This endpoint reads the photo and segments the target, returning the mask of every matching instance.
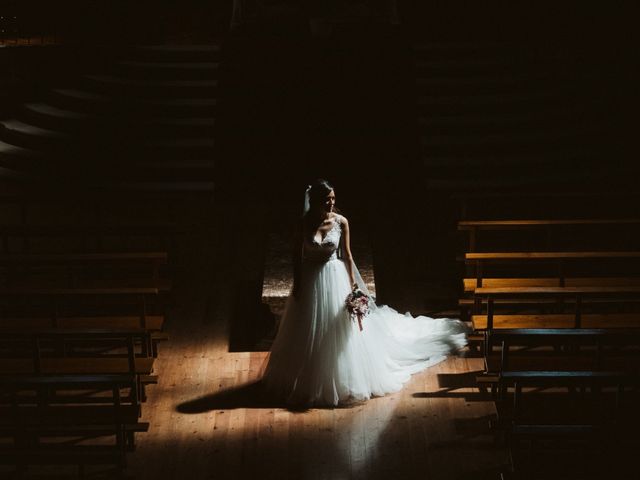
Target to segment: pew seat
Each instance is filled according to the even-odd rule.
[[[113,358],[72,357],[68,358],[41,358],[39,373],[48,374],[113,374],[126,373],[130,372],[129,359],[125,357]],[[34,360],[30,358],[0,358],[0,375],[34,374],[39,372],[34,364]],[[149,375],[153,374],[154,358],[135,358],[135,373],[141,375]]]
[[[577,328],[575,314],[517,314],[511,315],[497,314],[493,316],[493,329],[502,329],[555,328]],[[580,326],[583,328],[640,328],[640,313],[605,313],[603,314],[582,314],[580,318]],[[487,315],[472,315],[472,323],[474,330],[487,330]]]

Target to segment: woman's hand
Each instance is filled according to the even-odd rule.
[[[354,291],[358,289],[358,286],[356,282],[354,281],[352,281],[352,291]]]

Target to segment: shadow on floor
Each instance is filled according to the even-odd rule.
[[[218,410],[226,410],[240,408],[282,408],[294,413],[298,412],[302,413],[312,409],[347,409],[355,407],[365,402],[360,402],[342,406],[315,406],[291,405],[281,400],[275,399],[266,392],[261,381],[256,381],[236,387],[224,390],[182,403],[176,406],[176,411],[186,414],[197,414],[209,411]]]
[[[434,392],[418,392],[411,394],[415,398],[463,398],[468,402],[476,401],[479,402],[491,401],[492,397],[486,390],[479,389],[476,380],[477,375],[481,374],[481,371],[470,371],[472,372],[456,373],[457,374],[446,373],[437,375],[438,381],[438,386],[442,389]],[[473,389],[473,391],[460,392],[456,392],[457,389]]]

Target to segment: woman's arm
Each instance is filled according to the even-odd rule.
[[[343,257],[349,276],[352,287],[353,288],[357,287],[355,280],[353,268],[353,259],[352,254],[350,248],[350,234],[349,225],[348,221],[346,217],[342,216],[342,234],[341,239],[342,245]]]
[[[303,224],[302,222],[295,227],[293,234],[292,256],[293,266],[293,283],[292,294],[295,298],[299,289],[301,272],[303,241]]]

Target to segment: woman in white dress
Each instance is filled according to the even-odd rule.
[[[350,248],[349,221],[335,209],[335,191],[328,181],[319,179],[306,190],[303,220],[296,243],[294,258],[294,284],[287,300],[278,331],[262,376],[262,382],[269,395],[292,406],[337,406],[365,400],[400,390],[410,375],[445,359],[446,355],[466,345],[465,325],[458,320],[401,314],[387,305],[376,305],[372,297],[369,303],[369,313],[363,320],[363,331],[351,318],[344,302],[355,287],[369,294],[353,260]]]

